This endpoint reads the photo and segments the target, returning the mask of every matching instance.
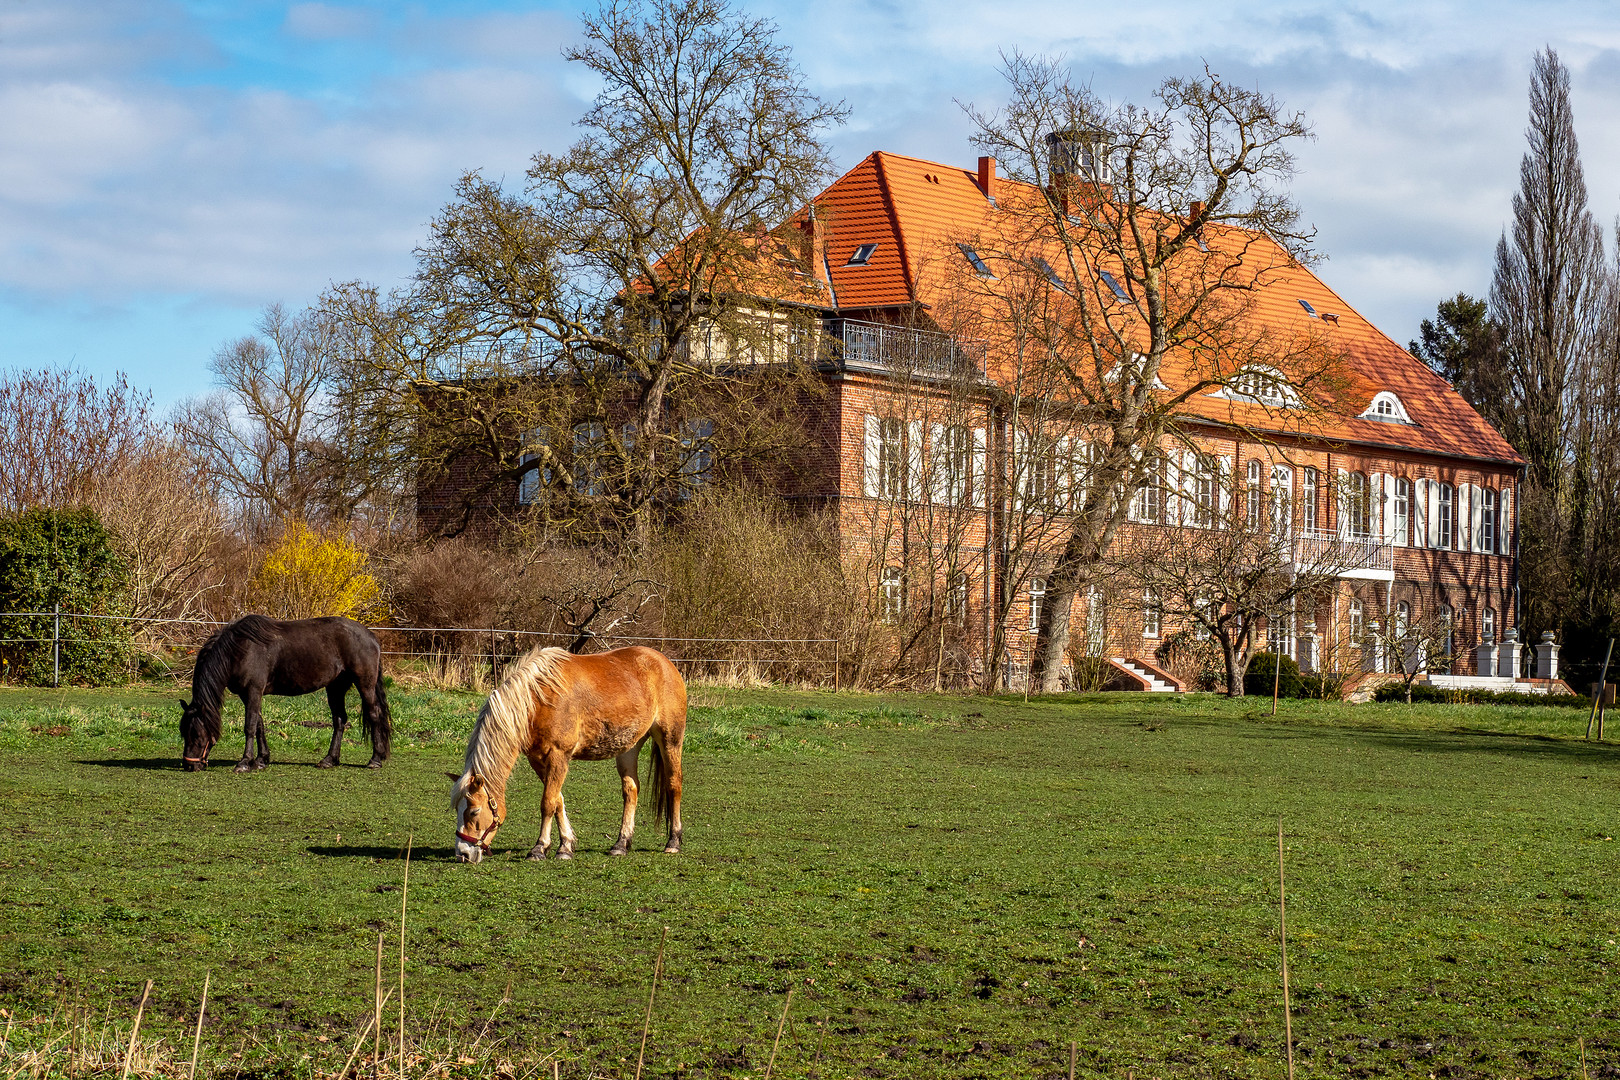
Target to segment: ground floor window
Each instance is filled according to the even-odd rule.
[[[899,620],[904,611],[904,582],[902,569],[891,565],[883,570],[880,588],[880,614],[885,621],[892,622]]]

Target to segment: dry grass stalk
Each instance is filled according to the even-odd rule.
[[[380,1034],[383,999],[381,986],[382,976],[383,942],[384,935],[379,931],[377,941],[374,1006],[372,1031],[374,1041],[372,1063],[379,1077],[381,1074]]]
[[[1068,1076],[1068,1080],[1074,1080],[1076,1072],[1077,1062],[1077,1041],[1072,1040],[1070,1048]]]
[[[1294,1079],[1294,1059],[1291,1034],[1291,1005],[1289,991],[1289,980],[1286,939],[1286,906],[1283,861],[1283,831],[1281,818],[1279,818],[1278,831],[1279,875],[1279,915],[1282,967],[1282,983],[1284,1000],[1285,1032],[1289,1080]]]
[[[405,1034],[405,972],[406,950],[406,918],[408,898],[408,879],[413,837],[413,833],[408,835],[402,886],[400,926],[400,945],[398,1001],[399,1011],[398,1034],[399,1054],[398,1065],[399,1075],[403,1080],[407,1064]]]
[[[1589,1080],[1588,1075],[1585,1051],[1584,1048],[1584,1038],[1578,1038],[1578,1044],[1580,1049],[1582,1073],[1582,1080]]]
[[[649,997],[649,1001],[640,1048],[635,1076],[635,1080],[640,1080],[644,1061],[645,1048],[650,1030],[651,1017],[669,929],[666,925],[662,933]]]
[[[147,979],[133,1024],[128,1049],[126,1053],[122,1075],[122,1080],[127,1080],[130,1070],[137,1042],[139,1029],[144,1013],[144,1009],[153,985],[153,980]]]
[[[200,1036],[205,1014],[208,992],[211,980],[211,969],[205,972],[205,981],[195,1029],[193,1051],[191,1058],[188,1075],[188,1080],[195,1080],[197,1062],[200,1045]]]
[[[791,1003],[793,989],[790,985],[787,992],[786,1000],[765,1074],[765,1080],[769,1080],[771,1075],[782,1035],[787,1019]]]

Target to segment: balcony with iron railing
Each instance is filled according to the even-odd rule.
[[[830,359],[843,369],[866,370],[933,380],[969,378],[982,381],[985,376],[985,351],[982,345],[961,342],[948,334],[893,325],[850,319],[833,319],[827,324],[832,354]]]
[[[1294,537],[1292,555],[1294,567],[1341,578],[1386,581],[1394,580],[1394,545],[1375,535],[1342,535],[1331,530],[1301,529]]]

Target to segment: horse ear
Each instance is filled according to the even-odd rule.
[[[484,786],[484,779],[480,774],[474,773],[472,776],[471,781],[467,789],[468,793],[474,793],[480,791]]]
[[[184,698],[179,698],[179,702],[181,705],[183,710],[189,710],[191,706]]]
[[[453,781],[459,781],[461,778],[461,774],[446,771],[444,775]]]

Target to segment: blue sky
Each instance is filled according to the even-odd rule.
[[[163,408],[208,389],[207,357],[223,342],[248,332],[265,304],[306,305],[334,280],[398,284],[411,271],[410,250],[465,168],[518,180],[533,152],[563,150],[592,87],[558,55],[578,31],[577,4],[482,0],[295,3],[241,0],[0,0],[0,367],[72,366],[101,376],[122,369]],[[1325,280],[1402,343],[1443,296],[1488,288],[1492,250],[1506,219],[1523,145],[1526,81],[1533,51],[1551,43],[1572,69],[1576,118],[1594,210],[1606,224],[1620,216],[1620,19],[1605,3],[1326,3],[1022,0],[970,3],[948,15],[933,2],[769,2],[748,7],[777,21],[816,91],[851,105],[851,123],[831,137],[842,167],[878,148],[968,165],[975,159],[958,101],[995,105],[999,49],[1060,54],[1106,98],[1143,101],[1163,77],[1211,67],[1307,112],[1318,138],[1302,149],[1294,193],[1319,234]]]

